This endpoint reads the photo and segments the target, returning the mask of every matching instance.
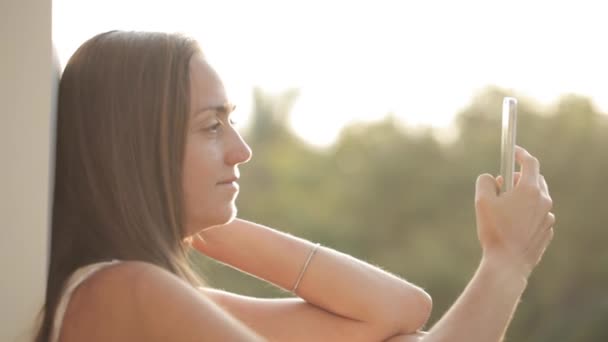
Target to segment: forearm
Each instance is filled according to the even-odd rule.
[[[483,342],[502,341],[504,334],[527,283],[526,279],[515,270],[510,269],[506,263],[499,263],[495,260],[484,258],[481,263],[476,273],[462,294],[455,303],[439,321],[435,324],[421,341],[428,342],[458,341],[477,342]]]
[[[395,328],[397,332],[405,333],[416,331],[425,323],[430,311],[430,297],[422,290],[397,277],[356,259],[328,248],[319,248],[307,268],[298,287],[297,294],[308,302],[333,313],[359,321],[375,322]],[[202,235],[206,242],[204,253],[213,258],[268,281],[288,290],[292,289],[313,246],[310,242],[265,227],[241,220],[236,220],[230,224],[207,230]]]
[[[515,158],[521,166],[521,173],[515,175],[515,187],[505,192],[499,192],[503,182],[488,174],[479,175],[476,183],[475,204],[478,237],[484,253],[479,268],[462,294],[448,311],[421,341],[427,342],[461,341],[474,342],[485,342],[502,341],[506,330],[521,296],[527,284],[527,278],[542,257],[554,234],[555,215],[551,211],[553,203],[545,179],[540,173],[540,165],[537,159],[520,147],[516,147]]]

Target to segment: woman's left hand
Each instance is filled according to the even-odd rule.
[[[209,255],[209,250],[210,244],[208,240],[203,235],[205,231],[206,231],[220,226],[215,226],[213,227],[207,228],[203,231],[200,232],[185,239],[185,242],[191,246],[193,248],[199,252],[206,255]]]

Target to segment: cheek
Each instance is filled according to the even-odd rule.
[[[214,161],[216,154],[212,146],[195,141],[187,144],[184,158],[183,181],[184,194],[186,197],[186,204],[191,207],[188,203],[194,201],[200,201],[202,196],[209,192],[214,182],[215,175],[213,171]]]
[[[183,188],[186,222],[189,232],[192,226],[198,227],[209,224],[212,220],[210,216],[214,211],[214,204],[218,200],[214,198],[216,190],[216,184],[220,179],[221,176],[218,171],[221,170],[221,155],[218,148],[213,144],[194,141],[187,144],[184,158],[183,181]]]

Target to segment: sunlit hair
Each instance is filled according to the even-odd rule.
[[[201,53],[198,44],[192,39],[178,34],[112,31],[95,36],[83,44],[70,59],[61,77],[58,102],[55,183],[52,217],[52,237],[49,275],[41,325],[36,342],[48,341],[56,306],[67,278],[79,267],[96,262],[115,259],[145,261],[159,266],[196,286],[201,282],[189,267],[185,237],[182,180],[182,169],[189,112],[190,95],[189,64],[193,55]]]

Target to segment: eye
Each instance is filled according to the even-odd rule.
[[[205,130],[206,131],[213,133],[218,132],[221,128],[223,126],[221,122],[219,121],[215,121],[214,123],[206,127]]]

